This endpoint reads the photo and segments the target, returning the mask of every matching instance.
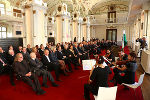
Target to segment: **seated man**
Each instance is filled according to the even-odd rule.
[[[9,65],[4,57],[0,55],[0,74],[7,73],[9,74],[10,78],[10,82],[13,87],[15,85],[13,75],[13,70],[12,66]]]
[[[23,55],[20,53],[18,53],[15,58],[13,65],[15,71],[17,75],[21,76],[22,80],[31,86],[36,93],[36,94],[41,95],[39,94],[44,94],[45,92],[45,91],[41,89],[41,87],[40,83],[38,79],[38,77],[36,77],[36,74],[31,72],[30,68],[28,64],[24,59],[23,61]]]
[[[41,62],[36,58],[36,54],[33,52],[31,52],[30,55],[31,59],[29,61],[30,66],[33,72],[35,72],[38,76],[42,75],[43,77],[43,82],[42,86],[46,87],[47,88],[48,88],[47,83],[47,78],[52,82],[52,86],[57,87],[58,86],[54,81],[53,77],[52,77],[51,73],[44,69],[43,66],[42,62]]]
[[[29,62],[30,58],[31,60],[30,55],[27,51],[26,47],[23,47],[22,52],[22,54],[24,58],[25,61],[26,59],[26,62]]]
[[[112,51],[108,50],[107,49],[105,57],[109,60],[107,61],[114,62],[115,62],[115,56],[110,52]],[[107,64],[108,64],[108,63],[107,62]]]
[[[54,63],[53,64],[49,56],[49,52],[46,48],[44,51],[44,55],[42,57],[42,62],[46,67],[47,65],[48,70],[52,71],[53,69],[55,71],[56,79],[57,81],[61,81],[59,78],[59,72],[60,74],[59,70],[60,72],[60,66]]]

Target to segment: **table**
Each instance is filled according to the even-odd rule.
[[[150,50],[146,50],[145,52],[143,49],[141,59],[141,64],[146,73],[149,73],[150,75]]]

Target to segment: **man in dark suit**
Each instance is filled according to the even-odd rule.
[[[55,71],[56,79],[57,81],[61,81],[59,78],[59,76],[60,66],[54,63],[53,64],[49,56],[49,52],[46,48],[44,51],[44,55],[42,57],[42,62],[46,67],[47,65],[48,70],[52,71],[53,69]]]
[[[43,56],[44,52],[44,48],[43,44],[41,44],[39,50],[40,57],[41,56]]]
[[[15,85],[14,81],[13,72],[13,68],[7,63],[6,59],[2,56],[0,56],[0,74],[7,73],[9,74],[10,78],[10,82],[13,87]]]
[[[65,45],[63,51],[62,49],[62,53],[65,58],[65,63],[68,64],[69,70],[70,71],[72,72],[71,61],[71,55],[70,50],[69,50],[67,45]],[[60,59],[59,57],[58,59]]]
[[[27,52],[30,54],[32,51],[31,47],[30,49],[30,44],[28,44],[27,47]]]
[[[31,86],[35,92],[39,95],[46,93],[45,92],[45,91],[41,89],[41,87],[40,83],[36,74],[31,72],[31,70],[28,64],[24,59],[23,61],[23,55],[20,53],[16,54],[16,55],[13,65],[15,71],[17,75],[21,76],[22,80]]]
[[[14,61],[15,55],[13,50],[9,50],[6,58],[8,62],[9,65],[12,65]]]
[[[26,47],[23,47],[22,52],[22,54],[24,58],[25,61],[26,59],[26,62],[29,62],[30,58],[31,59],[29,54],[26,49]]]
[[[47,78],[51,81],[52,85],[52,86],[57,87],[58,85],[54,82],[53,75],[52,77],[51,73],[44,69],[42,62],[41,62],[36,58],[36,54],[33,52],[31,52],[30,55],[31,59],[29,61],[30,66],[33,72],[37,73],[38,76],[41,76],[42,74],[43,78],[43,82],[42,86],[46,87],[47,89],[48,87],[47,82]]]
[[[22,46],[19,46],[17,52],[18,53],[22,53]]]

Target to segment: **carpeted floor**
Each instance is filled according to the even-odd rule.
[[[69,76],[65,76],[61,75],[61,80],[62,78],[63,82],[56,82],[61,86],[57,87],[52,87],[50,83],[51,82],[48,82],[49,88],[43,88],[46,92],[46,94],[42,95],[37,95],[32,91],[31,87],[30,87],[21,81],[17,80],[15,81],[16,85],[14,87],[10,85],[9,81],[9,77],[6,75],[4,75],[0,76],[0,100],[84,100],[83,94],[84,88],[83,90],[84,83],[86,83],[88,79],[89,73],[89,71],[83,71],[81,67],[80,68],[79,70],[74,70],[74,72],[69,74]],[[118,86],[116,100],[143,100],[142,92],[140,87],[136,89],[136,92],[133,91],[133,89],[128,90],[124,90],[124,87],[122,86]],[[111,80],[113,76],[113,72],[109,77],[109,80]],[[109,86],[113,86],[113,83],[109,83]],[[102,51],[102,55],[105,54],[105,51]],[[125,51],[128,55],[128,48],[126,47],[127,48],[127,52]],[[55,76],[53,72],[52,71],[52,75]],[[40,77],[40,82],[42,81]],[[136,79],[137,81],[137,78]]]

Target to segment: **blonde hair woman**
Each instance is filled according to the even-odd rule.
[[[52,60],[57,63],[61,65],[60,69],[61,67],[61,70],[63,70],[65,76],[68,76],[67,72],[69,72],[69,71],[66,67],[65,62],[62,60],[60,60],[57,58],[56,47],[53,47],[52,51],[53,49],[53,51],[50,55]]]

